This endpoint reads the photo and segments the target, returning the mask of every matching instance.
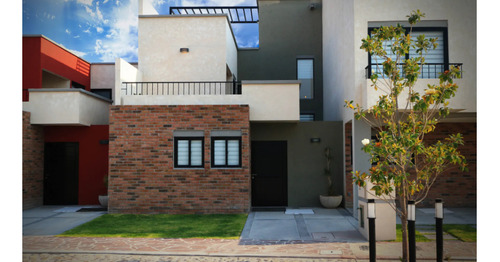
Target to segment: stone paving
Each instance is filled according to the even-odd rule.
[[[30,236],[23,236],[23,251],[25,261],[72,261],[71,257],[63,258],[72,254],[89,255],[88,260],[82,258],[83,261],[104,261],[100,260],[103,255],[142,256],[150,260],[136,260],[132,257],[121,260],[120,256],[110,261],[286,261],[299,261],[316,259],[318,261],[363,261],[369,258],[368,243],[325,243],[303,244],[269,245],[239,245],[239,240],[215,239],[169,239],[147,238],[102,238],[80,237]],[[469,260],[476,260],[476,243],[468,243],[457,241],[446,241],[444,247],[444,255],[451,257],[454,261]],[[393,242],[377,242],[377,257],[381,260],[392,260],[397,261],[401,254],[401,243]],[[432,241],[423,243],[417,243],[417,259],[433,259],[435,255],[435,245]],[[74,261],[80,261],[77,255]],[[169,260],[163,257],[174,257]],[[61,256],[60,260],[54,257]]]

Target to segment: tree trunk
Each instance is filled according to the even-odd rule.
[[[403,261],[407,262],[409,258],[409,247],[408,234],[407,227],[408,229],[407,214],[407,207],[406,209],[407,202],[405,198],[401,196],[400,205],[401,203],[401,209],[402,213],[400,217],[401,221],[402,233],[402,257]]]

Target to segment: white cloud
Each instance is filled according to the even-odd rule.
[[[71,35],[71,32],[68,28],[67,30],[66,28],[65,33],[69,35],[70,33]]]
[[[96,27],[96,31],[99,33],[101,33],[105,30],[101,27]]]
[[[138,27],[137,1],[131,1],[119,8],[113,8],[110,14],[106,14],[109,19],[109,28],[106,32],[105,38],[96,40],[94,47],[95,54],[99,55],[101,60],[107,62],[112,62],[118,57],[130,60],[137,60],[137,25]]]
[[[77,0],[77,4],[78,3],[88,6],[92,6],[93,2],[93,0]]]
[[[87,53],[75,50],[67,49],[69,51],[79,57],[82,57],[86,55]]]
[[[103,3],[104,4],[105,4],[110,0],[104,0]]]

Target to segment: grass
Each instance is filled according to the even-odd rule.
[[[416,242],[430,242],[433,241],[427,238],[417,230],[415,230],[415,236]],[[396,240],[393,241],[397,242],[402,242],[402,234],[401,230],[402,228],[400,224],[396,225]]]
[[[109,214],[107,214],[67,231],[59,236],[90,237],[130,237],[153,238],[211,238],[238,239],[247,219],[247,214],[223,215],[168,215],[164,214],[154,215]]]
[[[477,229],[469,225],[459,225],[445,224],[447,225],[443,225],[443,231],[444,231],[462,241],[467,242],[477,242]]]

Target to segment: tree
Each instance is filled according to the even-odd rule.
[[[363,109],[352,101],[345,101],[345,106],[354,111],[355,120],[363,119],[377,130],[376,141],[363,139],[363,150],[371,156],[372,165],[368,173],[354,171],[353,181],[359,186],[365,187],[368,180],[373,184],[370,191],[377,196],[383,196],[395,192],[400,208],[398,209],[395,202],[387,201],[394,209],[401,219],[403,240],[402,245],[403,259],[407,261],[408,255],[407,214],[407,202],[412,199],[417,204],[424,200],[437,177],[449,168],[457,165],[462,171],[466,170],[465,158],[457,149],[464,144],[461,134],[451,135],[443,141],[432,143],[423,140],[425,135],[433,131],[438,121],[450,114],[449,99],[455,96],[458,86],[453,80],[460,77],[459,67],[452,67],[439,75],[439,84],[429,85],[422,95],[416,89],[416,84],[424,64],[426,51],[437,48],[436,38],[426,38],[424,34],[412,39],[412,27],[425,15],[418,10],[407,16],[410,27],[409,33],[400,25],[383,27],[373,30],[371,34],[362,40],[361,48],[371,55],[382,59],[381,67],[376,69],[371,76],[372,87],[383,93],[376,104],[367,109]],[[410,50],[415,50],[417,55],[407,59]]]

